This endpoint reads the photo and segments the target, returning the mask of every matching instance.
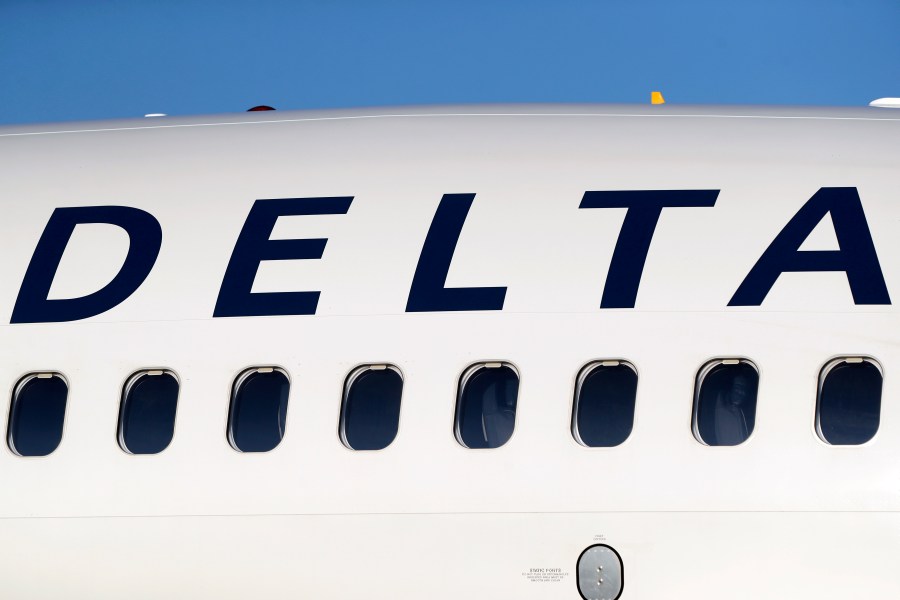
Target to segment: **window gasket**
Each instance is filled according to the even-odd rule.
[[[175,434],[175,428],[177,424],[177,404],[181,389],[181,381],[176,372],[169,368],[160,367],[162,368],[149,368],[141,369],[132,373],[126,380],[124,384],[121,398],[117,426],[117,441],[119,446],[122,451],[131,456],[145,456],[145,454],[135,454],[128,449],[124,439],[124,420],[126,404],[130,391],[141,378],[147,376],[158,376],[167,375],[172,377],[175,381],[178,387],[178,392],[176,396],[176,412],[173,421],[173,434],[166,447],[157,453],[150,454],[150,456],[162,453],[169,447],[174,440]]]
[[[61,372],[53,370],[40,370],[29,372],[22,376],[17,382],[13,389],[9,406],[9,412],[7,422],[7,437],[6,435],[7,446],[12,453],[18,457],[27,459],[42,458],[54,454],[62,443],[65,436],[66,418],[69,406],[68,396],[71,389],[69,381]],[[16,449],[13,437],[13,424],[12,422],[18,397],[25,385],[33,379],[49,379],[55,377],[61,379],[66,387],[66,400],[63,412],[63,422],[59,440],[54,450],[45,455],[23,455]]]
[[[518,396],[521,389],[521,376],[519,371],[511,362],[500,360],[485,360],[470,364],[461,374],[457,388],[454,416],[454,436],[459,445],[466,449],[473,450],[496,450],[505,446],[512,440],[516,432],[516,426],[518,423]],[[462,433],[460,429],[460,410],[464,391],[468,382],[479,370],[486,369],[502,368],[504,367],[509,368],[515,375],[517,379],[517,388],[516,409],[513,424],[513,430],[509,438],[500,446],[493,448],[472,448],[466,445],[462,438]]]
[[[867,363],[873,365],[878,371],[882,379],[882,386],[884,378],[884,370],[880,362],[872,356],[866,355],[848,355],[836,356],[830,360],[821,368],[817,384],[814,427],[817,438],[824,444],[833,448],[854,448],[870,444],[877,436],[880,430],[880,421],[878,428],[869,440],[860,444],[833,444],[827,441],[821,429],[821,396],[825,381],[829,373],[836,367],[842,364]],[[881,401],[883,397],[883,386],[882,395],[879,399],[879,413],[881,408]]]
[[[358,452],[377,452],[386,449],[387,447],[377,450],[358,450],[352,447],[346,437],[346,413],[349,394],[354,382],[363,374],[368,371],[375,370],[389,370],[397,373],[401,381],[401,406],[402,408],[403,383],[405,383],[405,378],[401,370],[395,365],[391,363],[366,363],[357,366],[347,375],[344,385],[339,420],[339,429],[338,433],[340,441],[347,449]],[[398,416],[398,422],[396,436],[399,432],[399,413]]]
[[[226,429],[226,438],[230,447],[237,452],[241,454],[265,454],[273,451],[280,446],[286,431],[286,426],[290,404],[290,394],[292,386],[292,382],[287,370],[282,367],[275,365],[249,367],[244,369],[236,376],[232,385],[232,390],[230,396],[227,418]],[[288,384],[288,401],[285,410],[285,431],[276,446],[267,451],[259,452],[250,452],[242,450],[237,446],[233,436],[233,421],[235,405],[237,394],[244,382],[251,376],[258,373],[262,374],[276,372],[283,374]]]
[[[632,370],[637,378],[633,408],[636,414],[637,406],[637,386],[640,382],[640,377],[637,369],[633,363],[627,360],[619,358],[613,358],[609,359],[599,359],[591,361],[584,365],[579,371],[576,377],[575,388],[575,392],[573,400],[571,416],[571,432],[572,436],[578,444],[585,448],[598,449],[606,449],[618,447],[627,442],[631,437],[632,430],[623,442],[614,446],[590,446],[583,441],[578,430],[578,412],[582,387],[589,375],[598,368],[603,367],[611,367],[624,366]]]
[[[692,417],[692,432],[695,440],[707,447],[724,448],[731,448],[743,445],[751,439],[756,430],[756,418],[754,418],[754,426],[752,431],[748,435],[740,444],[730,445],[712,445],[703,440],[700,434],[698,418],[699,414],[699,399],[703,381],[709,374],[712,370],[721,365],[739,365],[743,364],[748,365],[756,372],[758,385],[761,378],[759,368],[756,363],[748,358],[736,356],[734,357],[722,357],[712,359],[703,364],[696,377],[695,382],[693,398]],[[758,390],[756,401],[758,408]]]

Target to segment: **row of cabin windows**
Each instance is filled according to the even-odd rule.
[[[882,368],[870,358],[838,358],[825,365],[819,377],[815,426],[820,439],[832,445],[860,445],[873,438],[879,427],[882,383]],[[755,365],[746,359],[718,359],[705,364],[696,377],[692,423],[693,434],[700,443],[711,446],[734,446],[742,443],[754,432],[759,374]],[[635,367],[624,360],[590,362],[578,375],[572,414],[572,436],[585,447],[613,447],[625,442],[633,428],[638,377]],[[509,441],[515,426],[519,376],[512,364],[488,361],[470,366],[460,377],[454,422],[455,439],[466,448],[497,448]],[[397,434],[403,384],[402,373],[393,365],[365,365],[353,370],[345,380],[338,435],[345,446],[354,450],[378,450],[389,446]],[[227,437],[232,447],[241,452],[266,452],[276,447],[284,436],[290,384],[286,371],[272,366],[247,369],[234,380],[228,416]],[[118,440],[122,450],[132,454],[158,454],[172,441],[179,389],[178,377],[168,370],[146,370],[133,374],[125,384],[120,405]],[[19,380],[12,397],[7,439],[10,450],[21,456],[44,456],[54,451],[61,440],[68,389],[67,381],[58,373],[32,373]]]

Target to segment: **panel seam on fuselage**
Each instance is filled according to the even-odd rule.
[[[384,512],[308,513],[196,514],[123,515],[84,515],[40,516],[36,515],[24,516],[0,516],[0,521],[22,520],[111,519],[209,518],[257,518],[280,517],[362,517],[395,516],[455,516],[548,515],[600,515],[633,514],[898,514],[900,510],[873,510],[869,511],[851,510],[615,510],[613,511],[509,511],[435,512]]]
[[[806,120],[900,122],[899,118],[851,117],[771,115],[668,114],[606,113],[442,113],[440,114],[399,114],[316,117],[259,121],[234,121],[122,127],[8,133],[0,133],[0,137],[14,137],[61,134],[148,130],[183,128],[271,124],[378,119],[472,117],[566,117],[589,118],[593,117],[606,118],[683,118],[718,119]]]

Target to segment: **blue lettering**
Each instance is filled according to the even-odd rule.
[[[425,240],[408,297],[407,312],[457,311],[502,310],[506,292],[506,287],[482,287],[444,288],[454,252],[464,223],[476,194],[445,194],[441,200]]]
[[[292,198],[265,200],[257,200],[252,207],[236,243],[224,277],[214,311],[214,317],[260,316],[275,315],[315,315],[320,291],[250,293],[260,262],[270,260],[320,259],[323,254],[327,239],[297,239],[269,240],[270,235],[278,218],[284,216],[346,214],[353,197],[319,197],[315,198]]]
[[[586,191],[579,208],[626,208],[627,212],[614,251],[601,300],[601,309],[634,307],[642,273],[653,235],[663,208],[684,207],[713,207],[720,190],[641,190],[637,191]]]
[[[856,187],[836,187],[819,189],[787,224],[763,254],[730,300],[729,306],[760,306],[782,272],[817,272],[840,271],[846,272],[854,301],[856,305],[887,305],[891,302]],[[840,250],[828,251],[800,251],[799,248],[816,226],[830,212]]]
[[[162,244],[162,231],[159,223],[151,214],[136,208],[122,206],[56,208],[43,232],[30,262],[21,286],[11,318],[11,323],[61,322],[84,319],[108,311],[129,297],[146,279],[157,259]],[[83,297],[66,299],[48,299],[50,289],[64,251],[75,228],[78,224],[108,224],[120,227],[129,235],[129,248],[125,261],[112,281],[98,291]]]

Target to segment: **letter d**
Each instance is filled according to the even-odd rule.
[[[39,241],[25,275],[12,314],[11,323],[63,322],[84,319],[108,311],[129,297],[143,282],[152,269],[161,248],[162,232],[159,222],[150,214],[137,208],[121,206],[55,208]],[[64,251],[77,224],[110,224],[124,229],[129,236],[129,248],[125,261],[112,281],[100,290],[82,297],[63,299],[48,299],[50,289]]]

